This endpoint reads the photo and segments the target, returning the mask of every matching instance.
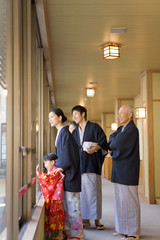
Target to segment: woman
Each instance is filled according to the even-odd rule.
[[[71,235],[71,230],[77,230],[76,234],[68,239],[76,240],[77,239],[84,240],[85,236],[83,229],[83,225],[82,221],[80,205],[81,178],[80,167],[79,151],[78,146],[72,135],[68,130],[68,126],[64,126],[64,123],[67,119],[64,114],[62,110],[58,108],[52,108],[49,114],[49,121],[52,127],[56,127],[58,131],[57,134],[55,145],[58,158],[56,165],[58,167],[57,171],[63,172],[65,176],[64,185],[64,201],[65,223],[65,229],[68,233],[68,235]]]

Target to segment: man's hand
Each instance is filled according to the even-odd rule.
[[[89,154],[92,154],[96,152],[100,149],[102,148],[98,145],[94,146],[93,146],[87,149],[86,148],[86,152]]]

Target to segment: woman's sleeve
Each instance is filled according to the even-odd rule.
[[[58,158],[56,162],[56,166],[61,168],[65,170],[70,168],[73,163],[72,159],[75,158],[76,160],[77,156],[77,153],[79,156],[79,151],[77,150],[78,148],[77,144],[74,139],[72,135],[68,134],[64,134],[62,139],[61,144],[59,147],[60,148]]]

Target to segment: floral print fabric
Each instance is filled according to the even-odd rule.
[[[83,228],[82,221],[81,213],[80,200],[80,193],[78,192],[68,192],[64,191],[64,202],[63,202],[65,218],[65,229],[67,230],[71,229],[75,230]]]
[[[39,172],[39,180],[43,196],[44,196],[45,200],[45,231],[47,232],[51,232],[55,230],[64,229],[64,213],[62,201],[63,199],[63,186],[64,176],[63,174],[59,172],[55,173],[55,169],[58,167],[54,167],[50,173],[48,174],[43,173]]]
[[[48,232],[52,232],[56,230],[59,230],[64,229],[64,213],[63,206],[61,201],[53,200],[52,200],[48,202],[50,203],[46,203],[45,206],[45,231]]]

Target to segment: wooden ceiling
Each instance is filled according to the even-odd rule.
[[[100,121],[102,112],[114,112],[115,99],[132,99],[140,93],[140,74],[147,70],[160,70],[160,0],[77,0],[44,0],[46,8],[46,16],[48,20],[48,35],[50,44],[51,64],[55,92],[56,106],[64,110],[65,114],[71,119],[71,109],[74,105],[81,104],[85,106],[88,110],[88,119],[94,121]],[[107,42],[113,42],[121,44],[120,55],[120,59],[110,60],[104,60],[103,55],[102,46]],[[96,82],[96,94],[94,98],[86,98],[86,87],[92,87],[91,82]],[[115,27],[126,27],[125,33],[111,33],[111,28]]]

